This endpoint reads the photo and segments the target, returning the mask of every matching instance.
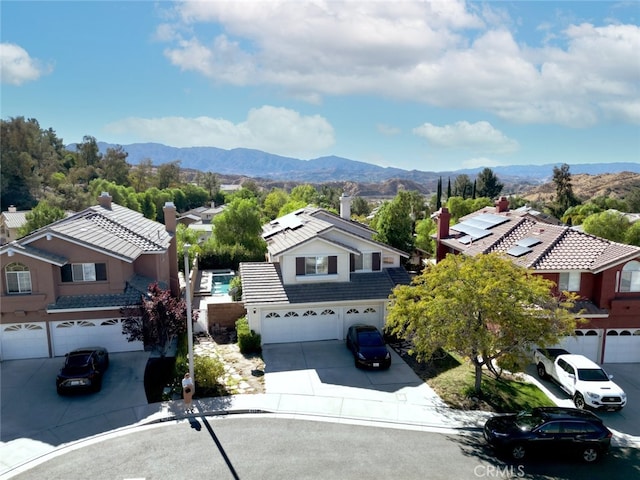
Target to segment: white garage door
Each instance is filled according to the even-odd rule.
[[[309,309],[307,310],[275,311],[267,313],[262,320],[261,333],[263,343],[282,343],[304,341],[311,341],[335,339],[339,339],[338,316],[333,309]]]
[[[49,357],[49,353],[46,329],[46,324],[43,322],[35,323],[23,323],[2,325],[1,332],[1,354],[3,360]]]
[[[576,330],[576,336],[568,336],[555,347],[562,348],[573,354],[577,354],[585,356],[595,362],[599,363],[599,358],[600,338],[598,330],[581,330]]]
[[[383,311],[382,307],[370,306],[365,307],[355,307],[346,309],[343,338],[345,338],[349,327],[355,324],[361,324],[372,325],[378,328],[382,332],[384,324]]]
[[[103,320],[85,320],[71,321],[51,322],[51,333],[53,344],[54,356],[62,356],[71,350],[82,347],[97,346],[105,347],[110,352],[115,352],[136,351],[143,350],[143,343],[138,341],[134,342],[128,342],[126,336],[122,334],[122,319],[105,319]]]
[[[612,329],[607,332],[604,357],[603,363],[635,363],[640,362],[640,329]]]

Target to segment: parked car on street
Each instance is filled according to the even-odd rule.
[[[386,369],[390,367],[391,363],[391,356],[382,335],[375,326],[357,324],[349,327],[346,342],[347,347],[353,354],[356,367],[362,367]]]
[[[571,354],[567,351],[562,349],[539,349],[534,350],[534,359],[539,377],[544,379],[550,377],[564,390],[572,397],[575,406],[582,409],[588,407],[596,409],[620,410],[626,405],[627,395],[598,364],[584,356]]]
[[[599,417],[591,412],[579,409],[556,407],[540,407],[514,415],[498,415],[489,419],[484,425],[484,437],[490,445],[507,454],[514,460],[520,460],[535,453],[543,456],[558,455],[575,455],[581,457],[584,462],[591,463],[597,461],[609,450],[612,434]]]
[[[92,391],[96,392],[100,390],[102,385],[103,376],[109,365],[109,355],[107,350],[102,347],[86,347],[73,350],[65,355],[65,362],[57,376],[56,381],[56,385],[58,394],[69,393],[75,391]]]

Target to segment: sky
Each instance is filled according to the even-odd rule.
[[[640,1],[392,1],[274,0],[252,1],[1,1],[0,6],[1,118],[35,118],[43,129],[52,128],[65,144],[81,142],[86,134],[101,141],[122,145],[141,142],[154,142],[177,147],[210,146],[226,149],[242,147],[305,160],[332,155],[382,166],[438,172],[467,168],[521,165],[640,162]]]

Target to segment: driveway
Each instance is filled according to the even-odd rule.
[[[639,375],[640,369],[640,364],[633,363],[625,364],[606,364],[602,366],[609,375],[613,375],[613,381],[623,389],[627,395],[627,404],[620,412],[597,411],[596,414],[602,418],[607,426],[616,431],[635,436],[640,438],[640,379]],[[536,374],[534,365],[530,365],[526,372],[552,394],[552,398],[556,396],[558,405],[573,407],[573,402],[570,396],[561,389],[557,384],[550,380],[540,380]]]
[[[263,345],[263,358],[265,362],[265,385],[267,394],[286,394],[321,397],[330,397],[404,403],[440,407],[445,405],[431,388],[417,376],[409,366],[390,348],[392,359],[391,367],[387,370],[362,370],[355,367],[353,357],[343,341],[332,340],[328,341],[276,344]]]
[[[0,361],[1,392],[0,441],[7,442],[17,439],[29,439],[55,446],[137,422],[134,408],[148,405],[144,388],[144,372],[149,353],[145,352],[110,353],[110,365],[104,376],[102,390],[94,394],[61,396],[56,393],[55,378],[64,361],[62,357],[52,358]]]

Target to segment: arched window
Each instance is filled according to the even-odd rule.
[[[620,278],[619,292],[640,292],[640,261],[631,261],[623,266]]]
[[[12,294],[20,294],[31,293],[32,289],[30,272],[27,266],[20,263],[11,263],[5,267],[5,272],[7,288],[7,293]]]

